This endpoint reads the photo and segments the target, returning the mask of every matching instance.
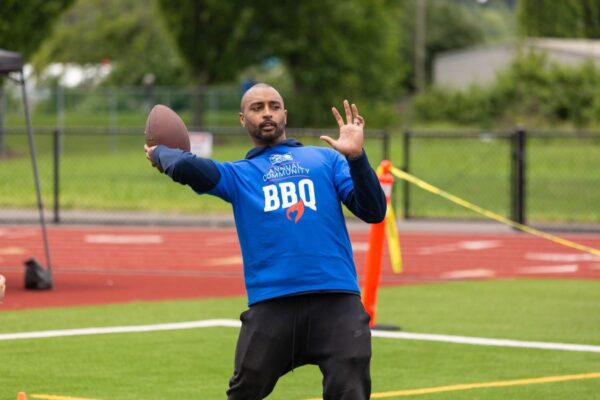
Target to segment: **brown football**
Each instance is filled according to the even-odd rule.
[[[177,113],[165,105],[157,104],[151,110],[146,121],[145,134],[145,143],[149,146],[153,146],[161,144],[171,148],[177,148],[186,151],[191,151],[190,140],[187,128],[182,120]]]

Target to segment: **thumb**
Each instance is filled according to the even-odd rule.
[[[325,135],[321,135],[323,136],[320,136],[320,139],[328,143],[331,147],[335,148],[336,141],[330,137]]]

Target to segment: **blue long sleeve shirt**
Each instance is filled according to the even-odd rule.
[[[358,285],[350,241],[341,207],[342,202],[357,216],[368,223],[382,222],[386,211],[385,196],[364,152],[356,159],[348,160],[335,150],[323,147],[305,146],[291,138],[273,147],[258,147],[249,151],[244,160],[223,163],[159,145],[153,153],[153,160],[175,181],[189,186],[198,193],[214,195],[232,204],[243,259],[245,282],[249,305],[273,298],[309,292],[336,291],[360,293]]]

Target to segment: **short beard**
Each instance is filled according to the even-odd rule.
[[[285,127],[277,124],[276,128],[273,133],[266,136],[262,133],[260,128],[258,127],[249,132],[251,136],[255,141],[261,145],[266,146],[271,146],[279,142],[281,137],[285,134]]]

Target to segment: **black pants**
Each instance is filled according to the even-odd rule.
[[[242,326],[238,340],[235,357],[235,370],[227,392],[228,400],[261,400],[270,394],[279,378],[294,368],[308,364],[318,365],[323,375],[323,400],[367,400],[370,396],[371,384],[370,375],[371,337],[368,314],[364,310],[359,295],[344,293],[314,293],[275,299],[253,305],[241,315]]]

